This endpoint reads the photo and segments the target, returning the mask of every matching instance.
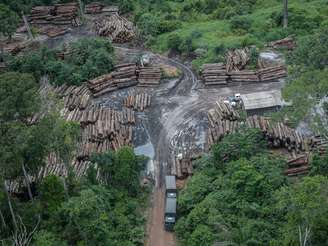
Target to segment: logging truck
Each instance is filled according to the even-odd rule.
[[[172,198],[166,197],[165,209],[164,218],[164,226],[166,231],[173,231],[176,220],[176,205],[177,203],[176,198]]]
[[[165,230],[170,231],[172,231],[174,227],[176,220],[176,203],[177,203],[176,199],[177,197],[176,180],[175,176],[165,176],[165,207],[164,220],[164,224]]]

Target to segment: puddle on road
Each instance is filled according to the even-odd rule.
[[[135,153],[138,155],[143,155],[148,157],[149,159],[149,161],[147,163],[146,170],[146,174],[147,176],[151,176],[153,179],[155,176],[155,168],[153,160],[155,155],[155,152],[153,144],[151,143],[149,139],[148,140],[146,144],[134,148]]]

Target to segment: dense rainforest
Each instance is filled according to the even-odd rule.
[[[93,155],[86,177],[78,179],[68,167],[81,134],[76,123],[66,122],[60,117],[61,101],[53,95],[39,96],[42,79],[46,75],[52,85],[78,85],[87,80],[111,71],[116,63],[112,42],[96,38],[85,38],[71,44],[73,54],[65,61],[56,58],[57,49],[44,48],[18,56],[1,55],[0,60],[6,62],[9,71],[0,74],[0,240],[5,245],[143,245],[145,238],[145,224],[144,211],[147,206],[149,190],[140,185],[140,172],[144,169],[146,158],[135,154],[132,148],[126,146],[119,151]],[[260,133],[252,129],[244,129],[226,137],[195,163],[195,172],[178,195],[178,220],[175,229],[180,245],[328,245],[328,151],[324,154],[313,153],[308,177],[291,179],[284,176],[283,171],[286,160],[268,149]],[[223,61],[226,50],[251,46],[255,58],[268,42],[291,36],[297,41],[297,47],[294,51],[280,50],[285,55],[289,73],[282,96],[293,105],[272,115],[280,119],[286,119],[294,127],[305,121],[313,131],[326,136],[328,107],[326,100],[328,89],[328,2],[324,0],[288,0],[288,28],[282,28],[283,18],[283,1],[279,0],[135,0],[102,0],[106,4],[117,4],[124,15],[135,23],[139,31],[141,45],[154,51],[180,57],[191,61],[195,71],[204,63]],[[0,33],[11,38],[20,20],[22,12],[28,14],[32,6],[69,2],[62,0],[0,0]],[[30,180],[32,175],[36,176],[45,164],[45,157],[54,152],[60,156],[67,167],[67,177],[48,176],[42,180]],[[25,181],[26,187],[23,194],[11,197],[6,186],[17,179]],[[26,120],[40,112],[45,115],[37,124],[29,125]],[[323,114],[316,114],[317,107],[323,108]],[[83,4],[93,2],[81,0]],[[97,176],[100,171],[101,179]]]

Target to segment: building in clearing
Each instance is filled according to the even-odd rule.
[[[256,114],[260,115],[269,112],[277,111],[278,110],[282,107],[283,103],[282,99],[281,92],[280,90],[275,90],[273,91],[269,91],[259,92],[247,94],[241,94],[241,99],[243,103],[243,106],[247,113],[247,115],[252,115]]]

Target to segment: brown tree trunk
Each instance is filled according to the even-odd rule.
[[[15,229],[16,232],[18,230],[18,226],[16,218],[14,214],[14,212],[11,201],[10,196],[9,196],[6,184],[6,181],[4,181],[3,186],[4,190],[6,194],[9,207],[13,222]]]
[[[7,225],[4,218],[2,211],[0,209],[0,214],[2,225],[3,223],[3,228],[6,228],[7,226]]]
[[[25,180],[25,181],[27,188],[29,197],[31,201],[33,201],[33,197],[30,184],[30,181],[25,168],[25,166],[22,162],[22,168]]]
[[[27,31],[28,31],[28,35],[30,39],[33,39],[33,36],[28,22],[26,17],[23,12],[21,12],[24,23],[25,26]]]
[[[284,4],[283,11],[283,28],[287,28],[288,26],[288,0],[283,0],[283,6]]]

